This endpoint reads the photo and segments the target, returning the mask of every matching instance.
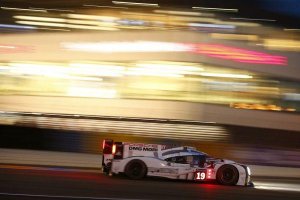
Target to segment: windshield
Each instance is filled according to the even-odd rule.
[[[192,166],[198,166],[202,167],[204,164],[206,160],[206,155],[189,155],[187,156],[178,156],[167,158],[166,161],[175,163],[186,164],[190,164]]]

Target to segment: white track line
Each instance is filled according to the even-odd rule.
[[[31,194],[13,193],[0,193],[0,195],[5,196],[15,196],[32,197],[36,197],[53,198],[57,198],[74,199],[83,199],[100,200],[147,200],[145,199],[134,199],[122,198],[118,198],[100,197],[93,197],[75,196],[67,196],[51,195],[35,194]]]

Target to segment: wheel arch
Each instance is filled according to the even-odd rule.
[[[128,161],[124,167],[124,172],[129,178],[134,179],[141,179],[147,176],[148,168],[146,164],[142,159],[134,158],[135,159],[131,159],[129,162]],[[136,173],[137,171],[137,174],[133,174]]]
[[[223,163],[225,164],[220,165],[217,170],[216,173],[216,179],[220,184],[229,185],[237,185],[237,184],[239,181],[240,177],[240,173],[238,167],[237,169],[237,165],[233,164]],[[238,176],[233,179],[234,181],[233,183],[229,183],[223,184],[225,183],[220,183],[221,181],[221,177],[220,177],[223,170],[227,170],[225,169],[232,169],[233,171],[233,172]]]

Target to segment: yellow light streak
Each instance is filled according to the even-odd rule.
[[[148,3],[132,2],[116,1],[112,1],[113,4],[120,5],[136,6],[152,7],[159,7],[159,5],[154,3]]]
[[[240,74],[236,74],[220,73],[215,73],[205,72],[201,72],[200,75],[203,76],[214,77],[229,78],[236,78],[245,79],[249,79],[253,78],[253,77],[249,75]]]
[[[210,34],[212,38],[216,39],[220,39],[235,40],[241,40],[252,41],[256,41],[260,38],[256,35],[250,35],[234,34],[227,34],[217,33],[213,33],[211,34]]]
[[[165,10],[155,10],[152,12],[157,13],[167,14],[176,15],[181,15],[196,16],[203,16],[203,14],[198,12],[187,12],[181,11]]]
[[[281,39],[265,39],[263,45],[269,49],[278,50],[295,51],[300,51],[300,41],[295,40]]]
[[[111,27],[107,27],[93,26],[82,25],[70,24],[59,23],[43,22],[28,21],[24,21],[20,20],[22,21],[16,21],[16,23],[23,24],[31,25],[42,26],[58,27],[78,29],[95,30],[102,30],[111,31],[115,31],[119,30],[119,29]]]
[[[62,15],[70,18],[83,19],[94,20],[98,20],[111,21],[118,20],[119,18],[111,16],[107,16],[93,15],[76,14],[75,14],[64,14],[66,15]]]
[[[44,9],[38,9],[32,8],[28,9],[22,8],[6,7],[1,7],[1,9],[6,10],[20,11],[24,11],[37,12],[44,12],[44,13],[48,11]]]
[[[60,18],[55,18],[45,17],[29,16],[22,16],[16,15],[18,16],[14,16],[12,17],[16,19],[27,20],[37,21],[42,22],[40,21],[45,22],[66,22],[66,19]]]
[[[80,75],[100,76],[120,77],[123,76],[124,70],[125,72],[125,67],[123,66],[114,65],[104,64],[99,64],[81,63],[70,63],[69,66],[72,67],[69,72]]]

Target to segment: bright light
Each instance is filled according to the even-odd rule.
[[[0,24],[0,28],[5,28],[20,29],[38,29],[36,27],[32,26],[27,26],[19,25],[5,24]]]
[[[27,16],[14,16],[14,18],[23,20],[27,20],[41,22],[53,22],[57,23],[57,22],[61,23],[80,24],[92,25],[99,26],[112,26],[116,25],[116,23],[108,22],[102,22],[97,19],[93,20],[77,20],[71,19],[55,18],[45,17]],[[102,19],[113,21],[112,19],[115,19],[112,17],[106,17],[102,16]],[[73,25],[69,25],[65,24],[63,26],[71,26]],[[54,27],[56,25],[54,24],[53,24]],[[39,25],[42,23],[38,23]],[[36,22],[35,24],[37,24]],[[50,25],[52,26],[52,24]],[[60,26],[59,24],[58,26]]]
[[[208,171],[207,178],[210,179],[212,174],[212,170],[210,169],[208,169]]]
[[[188,45],[177,43],[162,42],[140,41],[134,41],[132,42],[109,42],[87,43],[79,43],[81,42],[73,43],[62,43],[63,48],[74,51],[99,52],[105,53],[124,52],[183,52],[190,51],[192,50],[190,45]]]
[[[155,10],[152,12],[166,14],[176,15],[180,15],[195,16],[201,16],[204,14],[197,12],[187,12],[181,11],[165,10]]]
[[[97,5],[87,4],[82,5],[88,7],[106,8],[119,9],[129,9],[127,7],[123,7],[111,6],[105,6]]]
[[[192,9],[198,10],[211,11],[215,11],[230,12],[238,12],[238,9],[233,9],[223,8],[219,8],[205,7],[192,7]]]
[[[25,20],[30,20],[37,21],[42,22],[40,21],[53,22],[66,22],[66,20],[62,18],[55,18],[45,17],[29,16],[21,16],[17,15],[19,16],[13,16],[13,18]]]
[[[233,29],[236,27],[232,25],[213,24],[197,23],[189,23],[188,25],[193,27],[197,27],[210,28],[218,28],[229,29]]]
[[[111,21],[117,20],[120,18],[109,16],[93,15],[76,14],[75,14],[67,14],[62,16],[66,16],[70,18],[82,19],[89,20],[96,20]]]
[[[112,149],[112,154],[115,154],[116,152],[116,144],[113,144]]]
[[[150,3],[146,3],[132,2],[116,1],[112,1],[113,4],[119,5],[123,5],[136,6],[152,7],[159,7],[159,6],[158,4]]]
[[[235,34],[227,34],[217,33],[214,33],[210,34],[212,38],[218,39],[235,40],[239,40],[252,41],[256,41],[260,38],[256,35],[251,35]]]
[[[129,42],[71,42],[61,43],[62,47],[68,50],[74,51],[95,52],[108,53],[127,52],[125,53],[134,52],[189,52],[206,55],[212,57],[230,60],[237,62],[256,64],[287,65],[287,57],[274,55],[256,51],[244,49],[228,46],[216,44],[194,43],[181,43],[169,42],[147,41],[131,41]]]
[[[29,9],[20,8],[8,7],[1,7],[1,9],[6,10],[22,11],[39,12],[47,12],[47,10],[43,9],[37,9],[33,8]]]
[[[294,51],[300,51],[300,41],[296,40],[280,39],[265,39],[263,45],[269,49],[277,50]]]
[[[292,184],[294,183],[275,183],[263,182],[259,182],[255,181],[255,189],[270,190],[277,191],[275,192],[282,191],[287,191],[300,192],[300,188],[298,183]]]
[[[246,167],[248,175],[250,176],[251,175],[251,171],[249,167],[248,166]]]
[[[38,75],[50,77],[65,78],[69,78],[68,73],[68,69],[64,67],[55,65],[49,65],[41,63],[32,64],[30,63],[10,63],[9,65],[12,67],[11,70],[13,73],[20,74]]]
[[[176,64],[178,65],[173,64],[155,63],[138,63],[136,64],[137,68],[131,68],[127,73],[127,74],[132,75],[161,76],[168,77],[182,77],[186,74],[196,74],[203,70],[202,68],[193,66],[184,65]]]
[[[117,91],[113,89],[106,89],[94,88],[76,87],[71,87],[70,89],[69,87],[68,94],[69,96],[82,97],[90,97],[107,98],[116,98],[117,96]]]
[[[178,77],[178,78],[182,77],[186,74],[196,74],[203,70],[202,68],[193,66],[176,65],[168,64],[145,63],[144,63],[138,63],[135,68],[131,68],[125,73],[128,75],[137,75],[152,76],[171,77]]]
[[[77,29],[95,30],[99,30],[114,31],[119,30],[119,29],[111,27],[107,27],[93,26],[82,25],[70,24],[58,23],[44,22],[26,21],[16,21],[16,23],[31,25],[43,26],[58,27],[68,28]]]
[[[93,20],[80,20],[72,19],[68,19],[67,21],[68,23],[77,24],[93,25],[98,26],[114,26],[118,24],[111,22],[105,22]]]
[[[196,71],[203,71],[203,68],[192,66],[176,64],[166,64],[146,63],[137,63],[136,66],[144,68],[152,69],[155,70],[164,69],[172,71],[177,71],[181,73],[186,73]]]
[[[139,68],[132,68],[128,70],[129,71],[125,73],[128,75],[145,76],[151,76],[168,77],[172,77],[177,78],[184,77],[184,75],[177,73],[172,72],[174,71],[164,69],[154,70],[156,69]]]
[[[102,148],[103,150],[105,147],[105,145],[106,141],[104,140],[103,139]]]
[[[73,24],[75,25],[71,24],[67,24],[67,28],[79,29],[94,30],[98,30],[113,31],[118,31],[119,29],[112,27],[107,27],[95,26],[79,25]]]
[[[68,65],[71,66],[70,72],[76,74],[80,75],[99,76],[103,76],[118,77],[123,76],[123,73],[125,69],[126,68],[122,66],[103,64],[99,64],[81,63],[72,63]]]
[[[239,20],[254,21],[265,21],[269,22],[272,21],[273,22],[277,20],[271,19],[261,19],[247,18],[237,18],[233,17],[229,19]]]
[[[272,55],[265,53],[244,49],[216,44],[195,44],[194,43],[195,47],[194,49],[195,53],[204,54],[209,56],[212,57],[220,58],[228,60],[232,60],[238,62],[256,64],[265,64],[282,65],[286,65],[287,63],[287,58],[283,56],[278,56]]]
[[[42,26],[58,27],[62,27],[66,28],[67,26],[67,24],[59,23],[44,22],[32,21],[26,21],[20,20],[22,21],[16,21],[16,23],[23,24],[31,25]]]
[[[22,45],[12,45],[4,44],[0,44],[0,53],[28,53],[33,52],[34,48],[30,46]]]
[[[51,11],[66,12],[76,12],[73,10],[61,9],[57,9],[53,8],[55,9],[51,9],[50,10],[49,8],[44,10]],[[42,9],[42,10],[45,8],[39,8],[29,7],[32,9]]]
[[[230,78],[248,79],[254,78],[253,77],[249,75],[235,74],[219,73],[213,73],[205,72],[201,72],[200,75],[202,76],[215,77]]]

